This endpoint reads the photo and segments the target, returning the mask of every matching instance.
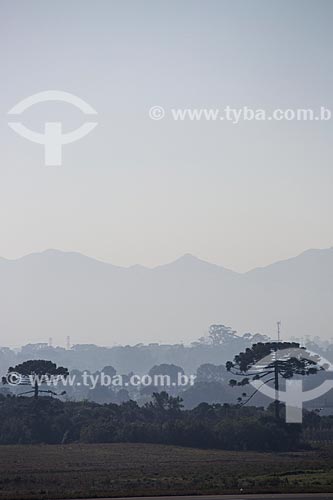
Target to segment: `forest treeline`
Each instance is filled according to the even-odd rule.
[[[166,392],[154,393],[150,402],[141,407],[135,401],[128,401],[119,405],[113,404],[100,405],[92,402],[63,402],[57,399],[46,397],[36,399],[32,398],[9,396],[0,396],[0,444],[35,444],[39,443],[64,444],[77,442],[92,443],[136,442],[169,444],[185,446],[234,450],[249,450],[278,451],[299,449],[309,446],[303,440],[303,431],[307,429],[333,428],[333,419],[329,417],[321,417],[315,412],[305,412],[302,426],[297,424],[286,424],[283,419],[276,421],[271,406],[267,409],[254,407],[239,407],[231,405],[201,403],[192,410],[183,410],[181,398],[170,396]]]
[[[49,359],[58,365],[65,366],[70,370],[88,370],[92,372],[99,370],[103,367],[111,365],[120,373],[128,373],[132,372],[140,374],[147,373],[155,365],[159,365],[163,363],[174,364],[182,367],[186,373],[195,373],[199,366],[208,363],[217,365],[224,364],[237,353],[258,342],[264,342],[270,340],[268,336],[258,333],[245,333],[240,335],[230,327],[220,324],[209,326],[207,334],[190,345],[178,344],[161,344],[157,343],[104,347],[91,344],[83,344],[71,345],[69,349],[52,346],[47,343],[29,344],[19,349],[14,350],[4,346],[0,348],[0,372],[5,373],[9,366],[13,366],[28,359]],[[296,337],[288,340],[296,341],[333,362],[333,344],[328,341],[324,341],[317,337],[311,338],[307,335],[303,339]]]
[[[106,387],[99,383],[91,387],[82,383],[68,384],[63,388],[59,387],[54,390],[58,393],[67,392],[63,398],[68,401],[79,401],[88,400],[99,404],[110,403],[120,404],[133,399],[141,406],[149,401],[153,392],[160,392],[165,390],[173,396],[181,396],[185,409],[191,409],[203,402],[210,403],[224,403],[235,404],[245,391],[250,396],[250,388],[230,387],[231,374],[226,370],[226,362],[233,359],[234,355],[247,349],[256,342],[267,342],[268,337],[264,335],[247,333],[241,336],[229,327],[220,324],[210,326],[207,336],[200,339],[190,346],[153,344],[149,345],[123,346],[108,348],[91,345],[74,346],[69,350],[51,347],[46,344],[35,344],[26,346],[17,352],[7,348],[0,349],[0,375],[4,376],[10,367],[14,367],[22,361],[31,360],[46,359],[65,367],[69,372],[71,377],[75,376],[80,383],[85,372],[97,379],[99,374],[119,375],[126,381],[133,374],[156,374],[169,375],[175,387],[164,388],[160,386],[135,386],[128,384],[119,387]],[[304,343],[310,350],[323,356],[329,360],[333,360],[333,344],[316,338],[306,338]],[[329,392],[314,402],[305,403],[306,407],[325,407],[326,414],[333,405],[333,391]],[[196,376],[194,385],[180,386],[176,383],[178,372]],[[0,393],[18,395],[23,394],[25,387],[11,385],[0,386]],[[320,384],[326,375],[323,373],[304,380],[306,391]],[[271,401],[259,391],[250,402],[258,406],[267,406]]]

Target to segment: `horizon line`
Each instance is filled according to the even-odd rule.
[[[0,256],[0,261],[3,260],[7,262],[15,262],[34,256],[50,253],[54,253],[70,255],[75,255],[103,264],[109,265],[116,268],[126,270],[134,268],[140,268],[149,271],[153,271],[166,266],[172,265],[182,260],[189,259],[200,262],[204,264],[216,267],[232,273],[241,275],[246,274],[259,269],[264,269],[273,265],[295,259],[307,253],[333,250],[333,246],[329,247],[321,248],[308,248],[297,254],[286,258],[287,259],[281,259],[262,266],[257,266],[246,271],[236,271],[232,269],[201,258],[191,253],[187,252],[172,260],[152,267],[149,267],[138,263],[127,266],[118,265],[114,264],[110,261],[88,255],[79,251],[73,250],[62,250],[55,248],[47,248],[43,250],[27,253],[15,258],[9,258]]]

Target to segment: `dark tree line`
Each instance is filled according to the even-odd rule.
[[[282,405],[272,404],[267,408],[238,405],[201,402],[192,409],[184,409],[182,396],[178,394],[168,394],[165,390],[154,391],[143,406],[130,399],[120,404],[111,403],[102,405],[84,400],[80,402],[68,401],[64,402],[47,396],[39,398],[40,389],[36,384],[32,391],[36,397],[0,396],[0,444],[62,443],[81,442],[95,443],[134,442],[159,443],[197,447],[218,448],[234,450],[267,450],[275,451],[297,449],[302,446],[302,431],[308,424],[313,429],[321,425],[321,417],[315,412],[304,412],[304,425],[287,424],[280,417],[285,409]],[[204,393],[212,383],[222,388],[230,371],[242,376],[242,381],[232,381],[232,385],[243,387],[248,384],[251,376],[254,380],[274,381],[275,389],[279,389],[279,379],[314,374],[320,371],[319,358],[307,359],[305,350],[300,348],[299,343],[285,343],[259,342],[234,357],[233,362],[228,362],[226,368],[221,365],[203,364],[198,371],[198,385],[191,388],[194,392],[199,387]],[[27,377],[31,375],[52,375],[69,377],[68,370],[45,360],[30,360],[9,369],[4,382],[14,373]],[[172,364],[162,364],[151,369],[152,375],[170,373],[174,378],[182,369]],[[117,372],[109,365],[105,370],[111,376]]]
[[[183,410],[181,398],[162,393],[154,393],[151,401],[141,408],[132,400],[119,405],[114,404],[100,405],[89,402],[65,402],[49,397],[36,398],[20,397],[0,397],[0,444],[29,444],[39,443],[62,444],[77,442],[98,443],[129,442],[160,443],[194,447],[217,448],[232,450],[287,450],[296,449],[301,446],[301,426],[277,422],[271,409],[245,407],[241,409],[236,406],[203,403],[192,410]],[[317,415],[311,414],[314,419],[321,419]]]

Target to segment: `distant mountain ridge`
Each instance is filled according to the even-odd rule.
[[[328,338],[332,337],[333,313],[333,247],[325,250],[309,250],[295,257],[241,274],[186,254],[173,262],[150,269],[142,266],[120,267],[85,256],[79,253],[54,250],[31,254],[15,260],[0,259],[0,329],[2,346],[45,340],[53,336],[55,343],[64,344],[65,336],[70,335],[74,343],[95,343],[109,345],[116,343],[161,342],[190,342],[203,335],[211,323],[222,323],[230,325],[241,333],[247,331],[274,334],[276,321],[281,320],[285,337],[295,336],[318,335]]]

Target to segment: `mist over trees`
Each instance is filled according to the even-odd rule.
[[[189,346],[155,344],[105,348],[92,345],[74,347],[68,350],[41,345],[29,345],[16,352],[6,348],[1,350],[1,364],[6,366],[0,396],[0,444],[30,444],[39,443],[62,444],[77,442],[94,443],[137,442],[156,443],[235,450],[281,451],[302,449],[311,445],[309,439],[321,438],[322,433],[333,437],[333,419],[321,414],[323,408],[333,407],[332,391],[326,395],[324,400],[314,402],[315,407],[304,407],[302,424],[286,424],[282,417],[286,410],[283,404],[277,405],[257,391],[254,398],[247,391],[248,379],[247,374],[257,361],[283,347],[292,349],[300,347],[298,342],[272,342],[264,335],[247,333],[241,336],[230,327],[215,324],[210,326],[207,336]],[[318,369],[316,363],[293,358],[289,360],[268,363],[263,372],[266,376],[277,375],[287,378],[314,374],[305,381],[304,388],[320,385],[324,373]],[[66,388],[61,392],[61,385],[52,391],[45,381],[27,391],[26,382],[31,375],[64,377]],[[135,373],[134,366],[153,381],[150,385],[131,385],[130,381]],[[189,374],[189,368],[195,372],[195,382],[189,385],[177,385],[178,378]],[[24,385],[11,386],[8,381],[15,372],[23,377]],[[332,352],[329,345],[315,345],[315,341],[309,339],[310,344],[328,355]],[[92,381],[91,386],[80,384],[66,385],[71,376],[73,381],[88,379]],[[231,374],[235,370],[246,377],[239,382],[232,381]],[[155,382],[166,377],[171,384],[166,388]],[[122,381],[120,385],[109,385],[102,382],[118,378]],[[251,405],[243,402],[244,397],[251,400]],[[49,355],[53,360],[40,359]],[[82,368],[86,364],[94,369]],[[20,360],[30,355],[32,359]],[[26,397],[30,392],[36,397]],[[70,362],[67,369],[66,360]]]
[[[140,406],[150,402],[153,393],[165,390],[174,397],[182,396],[184,408],[191,409],[203,402],[210,404],[234,404],[241,399],[246,400],[251,394],[250,388],[238,387],[234,390],[230,385],[231,374],[226,370],[226,363],[240,352],[244,352],[254,344],[267,343],[269,339],[266,335],[246,333],[241,336],[231,328],[222,324],[214,324],[208,328],[207,335],[187,346],[182,344],[170,345],[154,343],[147,345],[140,344],[133,346],[100,347],[92,344],[72,346],[69,350],[59,347],[51,347],[47,344],[30,344],[14,351],[8,348],[0,348],[0,374],[5,375],[10,368],[25,362],[43,359],[67,368],[70,376],[76,375],[79,380],[85,373],[97,378],[102,372],[107,376],[121,376],[125,383],[120,387],[105,387],[99,381],[92,387],[67,385],[64,389],[66,393],[62,399],[69,401],[81,401],[86,400],[102,404],[119,404],[132,400],[136,401]],[[159,387],[153,384],[147,387],[141,386],[133,387],[128,383],[132,374],[155,376],[168,374],[173,382],[178,373],[193,374],[195,378],[195,384],[184,387]],[[304,344],[329,360],[333,359],[332,343],[309,338],[304,339]],[[325,397],[313,402],[313,407],[323,407],[323,413],[329,413],[333,404],[333,398],[331,390]],[[259,392],[250,403],[255,405],[267,407],[271,401]],[[21,394],[24,388],[5,385],[0,387],[1,394]],[[306,379],[305,386],[309,388],[319,385],[325,374],[317,374],[312,381]],[[49,390],[51,387],[40,387],[41,390]],[[61,393],[63,389],[57,388],[55,393]],[[293,343],[300,339],[293,339]]]
[[[104,347],[91,344],[85,344],[73,345],[69,350],[62,347],[52,347],[46,343],[30,344],[23,346],[20,350],[15,350],[4,347],[0,347],[0,368],[3,373],[9,367],[30,359],[48,359],[62,366],[72,369],[96,371],[107,365],[114,367],[118,373],[148,373],[152,366],[166,364],[174,364],[181,367],[188,373],[196,371],[199,366],[206,363],[223,364],[236,353],[256,342],[265,341],[269,338],[265,335],[247,333],[239,335],[229,327],[224,325],[211,325],[206,336],[188,345],[181,344],[167,344],[151,343],[146,345],[142,344],[108,347]]]

